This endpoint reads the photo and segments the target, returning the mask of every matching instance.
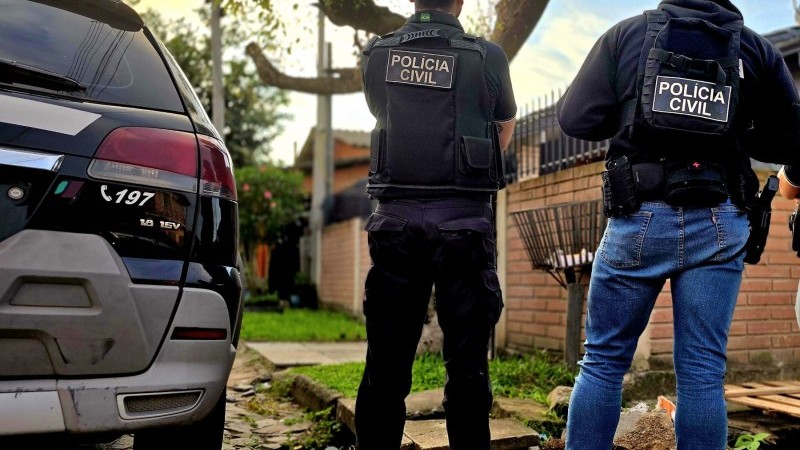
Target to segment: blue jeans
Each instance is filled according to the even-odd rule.
[[[729,202],[714,208],[674,208],[662,202],[644,202],[640,210],[627,216],[613,217],[607,227],[595,260],[589,288],[585,351],[569,407],[566,444],[568,450],[607,450],[611,448],[620,413],[623,376],[630,367],[639,337],[646,327],[655,302],[667,279],[671,280],[674,323],[674,363],[677,380],[677,403],[676,432],[678,450],[725,450],[727,434],[727,418],[723,384],[726,367],[726,349],[729,330],[743,271],[743,249],[749,235],[749,225],[746,213]]]

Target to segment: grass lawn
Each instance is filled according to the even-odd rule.
[[[532,355],[497,358],[490,362],[490,375],[494,394],[498,396],[533,399],[544,404],[550,391],[558,385],[573,385],[575,374],[569,370],[563,362],[556,361],[552,356],[544,352],[538,352]],[[348,363],[336,365],[303,367],[291,369],[291,372],[306,375],[352,398],[356,396],[365,363]],[[417,356],[412,371],[413,375],[412,392],[418,392],[443,387],[445,376],[443,361],[439,355],[430,355]]]
[[[366,333],[364,325],[346,314],[322,310],[294,309],[287,309],[281,313],[277,312],[244,312],[241,334],[241,339],[245,341],[289,341],[296,342],[319,341],[352,341],[365,339]]]

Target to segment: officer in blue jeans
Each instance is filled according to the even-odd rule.
[[[569,407],[566,447],[571,450],[610,450],[620,412],[623,376],[629,369],[639,336],[646,327],[655,302],[666,281],[670,279],[674,317],[674,367],[677,379],[677,415],[675,424],[678,450],[722,450],[726,449],[727,419],[723,388],[728,334],[741,280],[749,225],[746,209],[759,187],[749,157],[768,162],[790,164],[800,162],[798,94],[780,53],[768,41],[743,25],[742,13],[728,0],[663,0],[656,10],[622,21],[603,35],[592,49],[574,82],[557,105],[560,124],[566,134],[588,140],[611,139],[603,180],[604,204],[610,219],[595,260],[589,287],[585,351]]]
[[[372,265],[366,280],[364,308],[369,346],[354,415],[358,450],[397,450],[401,444],[406,411],[404,401],[411,388],[411,369],[434,283],[436,287],[436,311],[444,335],[443,357],[447,374],[444,405],[451,450],[490,450],[489,412],[492,402],[488,372],[487,351],[491,331],[500,316],[502,301],[496,272],[493,215],[490,199],[504,184],[501,150],[508,145],[513,132],[516,110],[506,56],[501,47],[465,33],[458,19],[464,0],[415,0],[416,12],[401,29],[371,41],[365,49],[362,65],[366,101],[377,122],[372,137],[368,193],[380,203],[366,224]]]

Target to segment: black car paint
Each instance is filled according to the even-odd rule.
[[[40,229],[91,233],[103,236],[121,256],[134,283],[175,285],[210,289],[221,294],[229,309],[232,333],[238,334],[242,286],[236,266],[237,236],[236,221],[237,203],[229,200],[203,196],[197,193],[187,193],[90,179],[86,170],[103,139],[116,128],[130,126],[161,128],[203,134],[219,139],[219,135],[204,112],[191,88],[172,59],[144,28],[144,32],[167,68],[185,109],[184,114],[69,99],[57,93],[48,93],[0,83],[0,94],[101,114],[100,118],[75,136],[4,123],[0,124],[0,147],[63,154],[65,158],[58,173],[49,175],[37,171],[15,170],[0,173],[0,187],[20,184],[28,187],[30,195],[18,202],[12,202],[5,195],[6,188],[0,191],[1,210],[10,218],[17,217],[17,226]],[[103,185],[108,190],[133,189],[148,190],[156,195],[144,206],[122,205],[105,200],[102,191]],[[82,183],[75,195],[66,197],[54,191],[63,182]],[[146,227],[141,225],[141,220],[151,220],[160,226]],[[161,227],[162,222],[180,225],[178,230]]]

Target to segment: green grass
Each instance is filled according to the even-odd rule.
[[[347,341],[364,340],[366,333],[364,325],[347,315],[336,312],[320,310],[294,309],[288,309],[281,313],[275,312],[244,312],[241,334],[241,339],[247,341],[272,341],[295,342],[322,341]]]
[[[546,405],[546,397],[553,388],[559,385],[572,385],[574,381],[574,373],[569,370],[563,362],[556,361],[553,357],[545,352],[537,352],[531,355],[498,358],[490,361],[490,373],[493,392],[497,396],[532,399]],[[364,367],[364,363],[349,363],[336,365],[304,367],[292,369],[293,373],[304,374],[337,391],[348,397],[355,397]],[[444,366],[441,357],[437,355],[423,355],[416,358],[412,371],[413,376],[412,393],[443,387],[445,376]]]

